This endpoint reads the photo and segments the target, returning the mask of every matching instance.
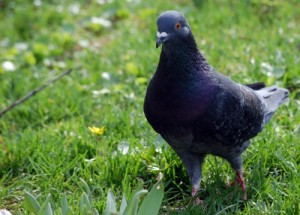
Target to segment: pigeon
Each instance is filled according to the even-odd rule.
[[[236,181],[240,186],[243,192],[242,199],[247,200],[246,184],[243,175],[241,154],[246,150],[250,143],[250,139],[256,136],[264,128],[280,105],[288,100],[289,90],[275,86],[266,87],[263,82],[246,85],[236,83],[231,79],[217,72],[208,62],[198,48],[190,27],[184,15],[176,11],[165,11],[157,18],[157,33],[156,48],[162,46],[159,62],[156,70],[148,85],[144,102],[144,114],[151,127],[170,145],[182,161],[187,171],[192,188],[191,195],[196,198],[202,176],[202,166],[205,156],[210,154],[227,160],[236,173]]]

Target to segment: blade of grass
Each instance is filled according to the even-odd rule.
[[[160,173],[159,177],[158,175],[158,180],[156,184],[154,185],[150,191],[146,196],[141,205],[138,212],[138,215],[157,215],[159,212],[160,206],[161,206],[164,194],[164,185],[162,181],[162,174]]]

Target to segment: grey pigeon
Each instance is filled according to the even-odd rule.
[[[236,172],[236,180],[240,185],[244,194],[243,199],[247,199],[246,187],[243,175],[241,154],[250,144],[249,140],[260,132],[269,121],[276,110],[280,105],[288,100],[289,90],[275,86],[265,87],[264,83],[258,83],[247,85],[238,84],[215,70],[207,61],[198,49],[190,27],[183,15],[176,11],[166,11],[158,17],[157,22],[158,30],[157,34],[156,47],[163,45],[157,69],[148,86],[144,103],[144,113],[149,123],[155,131],[161,135],[164,139],[175,151],[185,166],[192,185],[192,196],[196,195],[199,188],[202,175],[202,164],[206,155],[211,154],[227,160]]]

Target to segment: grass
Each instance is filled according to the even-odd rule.
[[[109,188],[113,191],[120,205],[123,193],[130,198],[138,187],[151,188],[159,171],[164,173],[165,194],[161,210],[163,214],[299,214],[300,178],[299,136],[300,68],[300,4],[297,0],[283,1],[196,1],[115,1],[29,1],[0,1],[0,106],[1,110],[28,92],[69,68],[75,68],[71,75],[61,80],[4,115],[0,121],[0,208],[6,208],[15,214],[29,214],[24,205],[24,192],[29,192],[43,202],[50,192],[52,208],[58,208],[64,194],[72,211],[79,211],[79,200],[84,190],[81,179],[87,182],[92,191],[92,205],[101,213],[105,210],[106,198]],[[161,11],[175,9],[185,13],[200,48],[214,68],[242,84],[260,81],[289,88],[291,92],[290,102],[279,109],[269,124],[260,135],[253,139],[252,144],[243,156],[246,181],[248,186],[248,202],[241,205],[239,199],[242,193],[235,187],[225,189],[226,181],[233,180],[234,174],[228,164],[221,159],[209,156],[205,163],[200,196],[206,202],[200,206],[189,205],[190,187],[184,168],[176,155],[149,126],[144,117],[142,107],[146,86],[157,65],[160,50],[155,49],[156,19]],[[97,135],[88,130],[90,126],[105,127],[104,135]]]

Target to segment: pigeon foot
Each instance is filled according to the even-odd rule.
[[[196,195],[198,192],[198,188],[197,187],[193,187],[192,190],[192,199],[193,205],[197,205],[195,206],[202,205],[204,202],[204,200],[199,199],[201,198],[196,197]]]
[[[240,185],[241,188],[243,193],[242,200],[245,201],[247,200],[247,195],[246,186],[242,171],[236,171],[236,180],[232,182],[227,183],[227,187],[231,187],[235,185],[236,183]]]
[[[201,198],[196,198],[193,203],[194,205],[198,206],[203,204],[204,202],[204,200],[199,199]]]
[[[246,201],[247,199],[247,195],[246,186],[242,171],[237,171],[236,174],[236,182],[240,185],[243,192],[242,200]]]

